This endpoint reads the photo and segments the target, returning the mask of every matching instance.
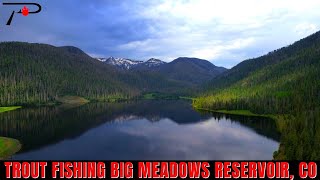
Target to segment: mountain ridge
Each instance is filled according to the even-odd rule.
[[[217,76],[212,81],[207,83],[207,86],[211,88],[219,88],[229,85],[225,83],[231,84],[243,78],[256,70],[279,62],[283,60],[287,59],[288,56],[292,56],[299,53],[304,49],[319,45],[320,43],[320,31],[317,32],[299,40],[289,45],[270,52],[266,54],[256,58],[252,58],[242,61],[228,71]],[[312,41],[314,42],[314,44],[305,42]]]
[[[138,60],[134,60],[126,58],[112,57],[112,56],[108,58],[94,58],[96,59],[110,65],[117,67],[117,68],[125,70],[129,70],[135,68],[144,67],[142,66],[151,67],[155,67],[167,63],[158,59],[152,58],[151,58],[148,60],[144,61]]]
[[[69,46],[58,47],[46,44],[18,42],[1,42],[0,47],[0,93],[4,95],[0,97],[0,106],[19,105],[38,105],[58,102],[57,97],[68,96],[78,96],[95,101],[112,101],[120,99],[129,99],[138,97],[145,93],[154,92],[169,94],[190,95],[197,91],[198,86],[195,84],[201,82],[200,79],[208,74],[201,74],[200,69],[196,69],[196,73],[200,80],[196,82],[189,81],[187,78],[181,79],[173,78],[164,73],[156,71],[157,67],[168,64],[154,58],[144,62],[145,68],[150,70],[142,70],[143,68],[135,68],[128,70],[122,70],[93,58],[77,47]],[[179,71],[186,73],[182,66]],[[122,60],[127,62],[126,58]]]
[[[110,57],[108,58],[96,58],[96,59],[105,63],[126,71],[155,73],[166,78],[175,82],[184,84],[188,86],[192,86],[195,87],[204,83],[227,70],[226,68],[216,66],[207,60],[197,58],[185,57],[181,57],[177,58],[172,61],[167,63],[158,59],[152,58],[146,61],[139,61],[123,58],[118,58]]]
[[[198,85],[199,85],[205,82],[226,71],[227,71],[227,69],[223,67],[218,67],[206,60],[196,58],[182,57],[181,57],[176,59],[169,63],[163,65],[156,68],[155,71],[159,73],[165,74],[167,78],[173,79],[177,81],[181,81],[181,80]]]
[[[93,101],[111,101],[136,97],[145,92],[161,91],[174,93],[177,91],[181,92],[184,88],[184,86],[171,81],[155,73],[149,72],[142,73],[136,72],[127,72],[121,71],[108,64],[98,61],[86,54],[78,48],[68,46],[66,47],[58,47],[46,44],[18,42],[2,42],[0,46],[0,94],[4,95],[0,97],[0,106],[21,105],[41,105],[56,102],[57,98],[66,95],[80,96]]]

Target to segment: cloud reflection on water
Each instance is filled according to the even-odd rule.
[[[223,118],[219,120],[212,118],[192,124],[178,124],[170,119],[164,118],[159,121],[149,121],[148,119],[134,116],[127,116],[128,120],[122,116],[121,121],[114,120],[113,123],[108,122],[96,128],[93,128],[77,138],[64,140],[56,144],[50,145],[37,150],[16,155],[14,159],[46,159],[48,156],[51,159],[66,159],[70,160],[77,159],[89,159],[93,160],[97,159],[116,160],[150,160],[154,159],[165,160],[222,160],[227,159],[231,160],[252,159],[261,159],[265,160],[272,159],[272,154],[278,147],[278,142],[267,138],[258,134],[253,130],[238,123]]]

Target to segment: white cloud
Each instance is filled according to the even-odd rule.
[[[100,1],[85,1],[77,9],[77,14],[70,10],[76,0],[70,0],[61,7],[58,1],[47,1],[42,4],[46,9],[38,15],[25,18],[16,17],[14,24],[10,27],[2,27],[0,41],[18,41],[39,42],[57,45],[74,45],[93,55],[118,56],[144,60],[153,57],[169,61],[181,56],[192,56],[207,59],[219,66],[231,67],[248,58],[256,57],[289,44],[319,30],[320,26],[320,0],[183,0],[170,0]],[[81,19],[81,14],[88,12],[88,7],[91,13]],[[9,14],[11,9],[3,8],[4,14]],[[5,23],[7,17],[2,16],[0,20]]]
[[[295,29],[295,33],[296,31],[297,33],[302,35],[306,35],[316,32],[318,29],[317,25],[310,23],[303,23],[296,25]]]
[[[253,43],[254,43],[254,38],[247,38],[245,39],[237,39],[230,41],[232,42],[218,43],[220,44],[205,47],[201,47],[193,52],[191,56],[206,59],[216,59],[220,57],[223,57],[225,52],[231,50],[235,50],[244,48]]]
[[[230,63],[234,64],[248,58],[264,54],[259,53],[279,48],[302,38],[307,35],[316,31],[319,25],[320,13],[317,12],[320,8],[320,1],[316,0],[244,0],[240,1],[236,0],[162,0],[152,6],[134,10],[136,16],[151,20],[150,30],[151,36],[144,40],[134,41],[118,46],[122,50],[134,50],[139,55],[144,58],[154,56],[168,61],[170,57],[190,56],[208,59],[221,65],[230,66]],[[221,59],[229,59],[231,63],[221,61]]]

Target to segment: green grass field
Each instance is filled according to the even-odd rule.
[[[14,110],[21,108],[21,106],[13,106],[11,107],[0,107],[0,113],[1,113]]]
[[[3,159],[5,159],[13,155],[18,152],[21,148],[21,145],[19,141],[18,140],[4,137],[0,137],[0,160]]]

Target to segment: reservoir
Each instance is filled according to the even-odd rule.
[[[31,108],[25,108],[10,112],[0,114],[0,136],[15,138],[21,141],[23,145],[21,151],[11,158],[15,160],[272,160],[273,152],[278,149],[280,136],[276,129],[275,123],[272,119],[237,116],[197,111],[193,109],[189,101],[177,100],[151,100],[149,101],[139,101],[115,103],[90,103],[79,107],[66,106]]]

